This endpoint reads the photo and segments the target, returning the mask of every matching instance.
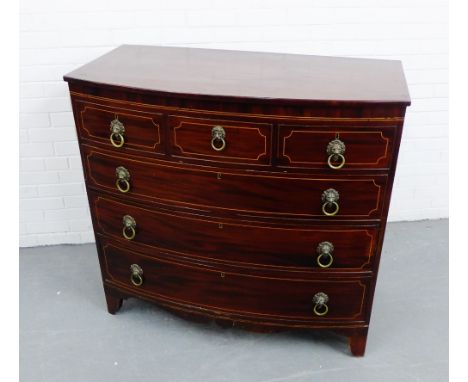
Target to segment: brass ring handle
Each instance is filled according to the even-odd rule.
[[[226,139],[225,141],[226,135],[225,130],[220,126],[214,126],[212,129],[212,133],[211,146],[214,150],[219,152],[224,150],[226,146]],[[215,143],[220,141],[222,145],[218,145]]]
[[[214,150],[219,152],[224,150],[226,146],[226,142],[224,138],[218,138],[214,137],[216,138],[212,138],[211,142],[211,146]],[[221,145],[220,146],[216,146],[215,142],[217,141],[221,141]]]
[[[327,305],[325,304],[320,305],[316,304],[313,309],[314,313],[318,316],[325,316],[328,312],[329,309]]]
[[[329,309],[327,304],[329,300],[329,299],[328,295],[323,292],[317,292],[313,297],[313,301],[314,305],[313,312],[318,316],[324,316],[328,313]]]
[[[328,158],[328,164],[330,168],[335,169],[340,169],[344,166],[346,161],[344,156],[341,154],[330,154]],[[340,161],[338,165],[334,165],[332,161],[333,160],[336,155],[338,157]]]
[[[125,142],[124,136],[123,135],[125,131],[125,129],[123,123],[118,120],[118,118],[116,118],[110,122],[110,133],[111,131],[110,138],[111,144],[115,147],[119,148],[123,146]],[[118,138],[118,141],[115,140],[115,138]]]
[[[345,143],[338,138],[336,138],[329,142],[326,150],[328,155],[328,166],[334,170],[340,169],[344,166],[346,161],[344,155],[346,148]],[[340,162],[336,165],[332,162],[336,162],[338,161]]]
[[[327,254],[321,253],[317,258],[317,264],[322,268],[327,268],[331,266],[334,260],[332,255],[331,254]],[[322,259],[327,257],[329,258],[328,262],[323,263],[322,260]]]
[[[340,197],[338,191],[332,188],[329,188],[322,193],[321,200],[323,204],[322,205],[322,211],[324,215],[329,216],[333,216],[337,214],[340,208],[338,204],[338,201]],[[333,207],[333,210],[329,211],[329,207]]]
[[[339,206],[337,202],[333,201],[334,202],[325,202],[322,206],[322,212],[327,216],[333,216],[337,214],[339,210]],[[334,208],[331,212],[327,211],[327,207],[330,205],[334,206]]]
[[[130,184],[128,180],[124,179],[117,179],[116,182],[116,186],[119,191],[123,193],[127,193],[130,189]],[[124,185],[124,187],[121,186],[121,183],[125,184]]]
[[[132,264],[130,267],[131,274],[130,276],[130,280],[133,285],[137,286],[141,286],[143,283],[143,271],[141,267],[137,264]]]
[[[135,219],[131,216],[126,214],[123,218],[123,228],[122,233],[125,239],[129,240],[133,240],[135,238],[136,234],[136,223]],[[128,234],[128,231],[130,231],[130,234]]]
[[[331,242],[327,241],[323,241],[318,244],[316,251],[319,255],[316,260],[317,264],[322,268],[327,268],[331,266],[334,260],[332,254],[334,250],[334,246]],[[327,259],[328,257],[328,261],[323,261]]]
[[[124,137],[122,134],[118,133],[111,133],[110,138],[111,143],[114,147],[119,148],[123,146],[125,142]],[[114,136],[118,138],[118,141],[115,141],[115,140]]]
[[[130,179],[130,174],[128,170],[124,167],[122,166],[118,166],[120,167],[117,167],[115,172],[117,178],[115,184],[118,190],[123,193],[127,193],[130,190],[131,186],[129,181]]]
[[[136,235],[136,229],[130,226],[131,227],[123,227],[122,233],[125,239],[129,240],[133,240],[134,239]],[[127,234],[128,229],[130,232],[130,234]]]

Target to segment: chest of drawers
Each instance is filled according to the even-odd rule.
[[[328,329],[348,336],[352,355],[364,354],[379,263],[406,107],[411,104],[400,62],[182,48],[122,46],[65,76],[69,86],[104,287],[109,313],[117,312],[125,298],[134,297],[152,301],[187,317],[213,319],[222,324],[266,331],[287,328]]]

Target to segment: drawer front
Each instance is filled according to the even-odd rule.
[[[397,128],[395,126],[367,127],[360,128],[354,127],[308,126],[279,125],[278,162],[280,166],[326,169],[334,168],[339,169],[387,169],[391,166],[391,162]]]
[[[217,162],[255,164],[263,164],[267,165],[271,163],[271,144],[272,124],[241,121],[216,119],[198,118],[175,115],[170,115],[168,118],[169,134],[171,142],[171,154],[176,157],[216,161]]]
[[[105,279],[131,289],[137,294],[145,294],[157,299],[166,300],[209,310],[229,312],[252,316],[258,315],[310,321],[363,320],[365,315],[368,286],[366,279],[312,280],[258,276],[233,272],[209,266],[197,266],[164,258],[152,257],[129,251],[110,243],[104,243],[102,248]],[[326,294],[328,301],[325,308],[321,303],[317,308],[313,297],[320,292]],[[328,308],[327,314],[320,316],[313,312],[315,307],[320,314]]]
[[[259,265],[291,267],[303,267],[307,269],[347,269],[351,271],[368,270],[372,264],[378,232],[377,228],[324,228],[258,225],[251,222],[236,222],[189,216],[139,207],[123,202],[91,193],[92,207],[95,213],[99,231],[111,237],[134,243],[148,245],[162,250],[225,262]],[[123,217],[132,217],[134,224],[130,221]]]
[[[126,149],[144,151],[150,153],[163,153],[164,149],[161,138],[163,114],[116,107],[103,104],[97,104],[76,100],[74,101],[77,117],[78,115],[78,131],[82,139],[90,140],[103,144],[107,147],[121,151],[125,151]]]
[[[329,220],[342,218],[379,219],[381,214],[387,180],[385,175],[334,178],[325,176],[315,177],[296,177],[288,175],[208,170],[192,166],[185,166],[162,162],[148,162],[122,155],[117,157],[82,146],[88,185],[101,188],[129,198],[188,206],[206,211],[217,209],[236,214],[257,214],[277,216],[289,215],[311,217],[322,217]],[[336,201],[330,204],[329,199],[322,200],[325,190],[335,189],[339,194],[332,193]],[[128,180],[117,182],[116,168],[123,169],[127,172]],[[333,216],[326,216],[324,212],[329,213],[339,211]],[[117,189],[117,184],[122,189],[129,192],[123,193]],[[328,198],[331,192],[326,192]]]

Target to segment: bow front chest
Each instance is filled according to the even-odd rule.
[[[134,297],[152,301],[190,318],[206,317],[222,324],[234,325],[254,330],[272,330],[282,328],[331,329],[348,337],[352,354],[363,356],[406,107],[411,103],[400,61],[374,60],[168,47],[122,46],[65,76],[71,97],[108,311],[115,314],[125,298]]]

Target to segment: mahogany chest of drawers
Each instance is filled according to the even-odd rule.
[[[128,296],[152,301],[187,317],[215,319],[218,323],[265,331],[283,328],[329,329],[348,336],[352,354],[363,356],[406,107],[411,103],[400,61],[392,61],[165,47],[122,46],[65,76],[69,86],[108,310],[114,314]]]

